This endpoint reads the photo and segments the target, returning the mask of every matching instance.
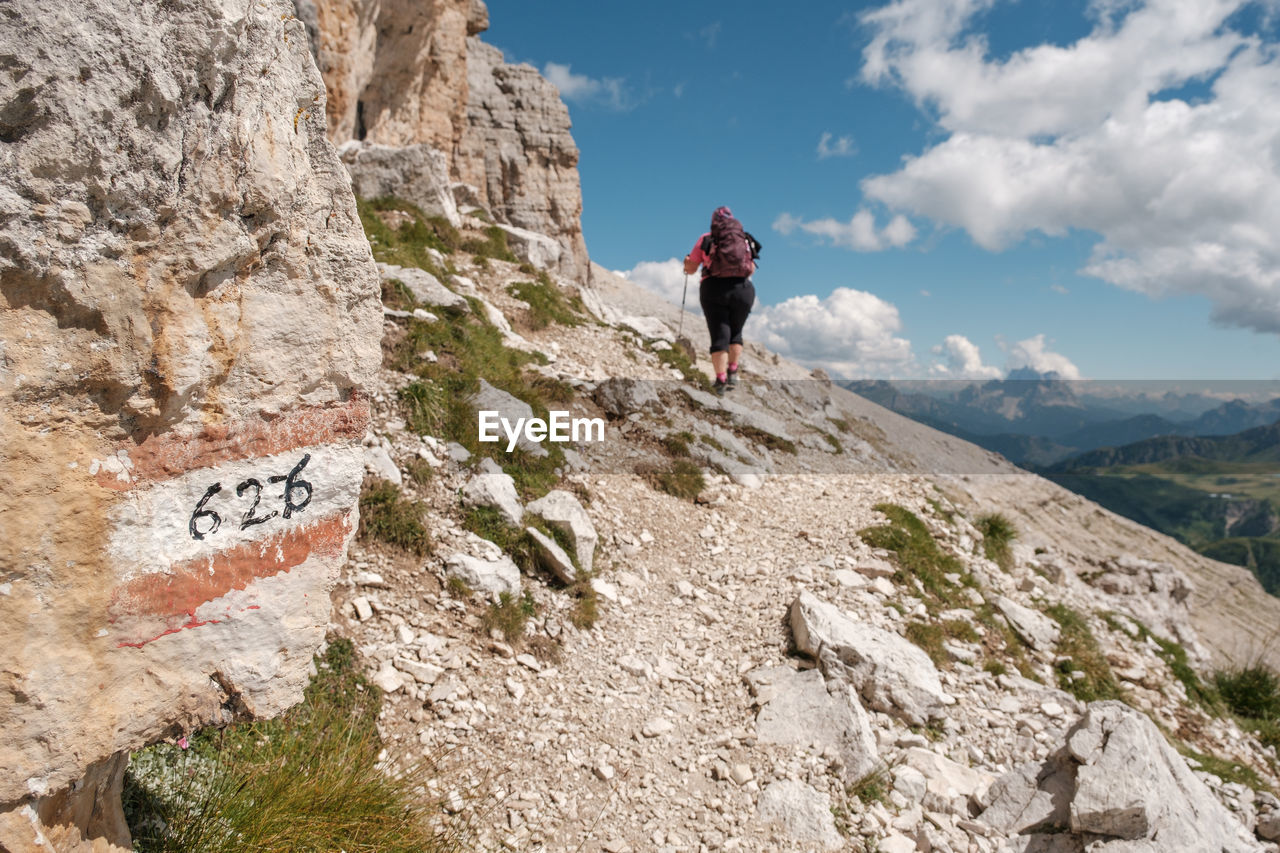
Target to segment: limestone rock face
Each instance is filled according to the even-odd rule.
[[[294,0],[297,16],[307,23],[315,58],[329,94],[326,110],[330,137],[337,142],[358,139],[389,146],[408,146],[422,142],[448,154],[454,151],[465,132],[467,120],[467,38],[488,28],[488,10],[480,0],[437,0],[428,4],[411,0]]]
[[[555,87],[530,66],[505,64],[501,51],[474,37],[488,27],[488,10],[480,0],[294,0],[297,17],[306,23],[315,57],[328,91],[327,120],[330,137],[337,145],[353,141],[399,148],[429,147],[445,159],[449,180],[491,213],[497,223],[514,227],[512,243],[532,263],[583,283],[590,273],[580,222],[582,203],[577,165],[580,154],[571,136],[569,114]],[[367,149],[351,159],[358,194],[373,193],[429,200],[425,206],[453,219],[451,195],[436,177],[406,172],[412,163],[431,164],[421,151],[398,159],[386,148]],[[392,191],[397,173],[405,177],[401,191]],[[551,237],[551,245],[536,239],[536,234]]]
[[[286,0],[186,0],[156,5],[114,0],[68,4],[15,0],[6,5],[0,96],[0,453],[7,483],[0,502],[0,811],[32,810],[56,822],[77,808],[49,809],[54,793],[81,779],[93,763],[232,714],[273,715],[298,700],[327,624],[330,589],[355,526],[367,408],[358,390],[379,364],[378,278],[341,164],[325,134],[324,89],[308,51],[307,34]]]
[[[550,236],[567,250],[559,260],[559,272],[566,277],[585,280],[589,264],[580,224],[582,201],[577,165],[580,154],[571,136],[568,111],[555,88],[531,66],[505,64],[500,50],[473,38],[468,40],[467,76],[469,88],[468,115],[469,131],[453,165],[460,181],[481,187],[490,210],[498,221]]]

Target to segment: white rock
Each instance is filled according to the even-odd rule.
[[[943,715],[944,709],[955,703],[955,699],[944,692],[938,673],[927,654],[904,638],[864,622],[857,621],[807,592],[801,592],[790,608],[790,622],[797,648],[819,660],[828,678],[845,678],[872,709],[899,716],[909,723],[918,725]]]
[[[397,486],[403,486],[403,478],[396,464],[386,449],[379,445],[364,448],[364,465],[366,470],[375,476],[393,483]]]
[[[994,775],[959,764],[928,749],[915,747],[905,751],[904,764],[917,770],[926,778],[926,792],[921,804],[930,811],[948,813],[968,818],[970,801],[981,801],[996,779]]]
[[[844,840],[835,828],[829,796],[801,782],[792,780],[778,780],[766,786],[760,796],[757,806],[757,817],[762,823],[778,825],[792,840],[819,844],[823,849],[835,850],[844,846]]]
[[[378,671],[370,680],[386,693],[394,693],[401,689],[404,683],[404,675],[389,661],[384,661]]]
[[[512,477],[500,471],[475,474],[462,489],[462,501],[467,505],[490,507],[498,510],[504,520],[512,526],[520,525],[524,512]]]
[[[655,718],[645,722],[641,730],[644,737],[649,738],[654,738],[670,732],[674,729],[674,724],[665,718]]]
[[[351,603],[357,617],[362,622],[372,618],[373,614],[373,609],[367,597],[360,596],[352,599]]]
[[[432,664],[407,658],[400,657],[394,659],[394,665],[400,670],[413,677],[416,682],[423,684],[434,684],[444,672],[443,668]]]
[[[449,557],[446,563],[446,570],[449,575],[458,578],[474,590],[483,592],[496,596],[505,592],[514,596],[519,594],[521,585],[519,569],[511,559],[505,555],[496,560],[491,561],[478,558],[459,552]]]
[[[857,781],[878,766],[878,751],[869,718],[849,686],[839,681],[828,683],[818,670],[797,671],[787,665],[757,669],[746,676],[760,709],[756,722],[757,736],[762,743],[802,746],[816,745],[819,750],[833,750],[841,760],[843,777],[849,782]]]
[[[414,267],[404,267],[379,263],[381,278],[385,281],[394,279],[403,282],[419,303],[444,309],[453,312],[461,313],[470,311],[470,307],[465,298],[446,287],[437,278],[427,271]]]
[[[573,494],[562,490],[552,490],[545,496],[527,506],[526,511],[539,516],[549,523],[567,532],[571,539],[579,565],[583,571],[588,573],[592,572],[594,552],[598,539],[595,528],[586,512]]]
[[[1056,622],[1044,615],[1023,606],[1004,596],[999,596],[995,603],[1019,637],[1033,648],[1042,651],[1052,651],[1060,639],[1060,629]]]
[[[532,527],[527,527],[526,532],[534,542],[542,558],[542,563],[564,583],[573,583],[576,578],[576,571],[570,557],[554,540]]]
[[[591,578],[591,587],[599,596],[611,602],[616,603],[619,599],[618,589],[615,585],[600,578]]]

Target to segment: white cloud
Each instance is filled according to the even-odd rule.
[[[551,62],[547,62],[542,71],[543,76],[558,89],[563,99],[580,103],[597,102],[618,110],[626,110],[631,108],[633,104],[623,78],[593,78],[586,75],[573,73],[570,65]]]
[[[895,377],[908,374],[914,365],[910,342],[899,336],[901,321],[896,307],[871,293],[840,287],[823,299],[810,295],[793,297],[777,305],[757,306],[747,323],[746,339],[758,341],[773,351],[812,367],[820,367],[837,377]]]
[[[857,147],[852,137],[848,136],[833,137],[833,133],[825,132],[821,135],[817,148],[817,155],[820,160],[832,157],[850,157],[857,155]]]
[[[1197,293],[1210,299],[1215,322],[1280,334],[1280,182],[1280,50],[1232,28],[1231,17],[1249,0],[1098,0],[1089,5],[1096,20],[1092,32],[1070,46],[1037,45],[998,61],[989,57],[985,40],[969,31],[977,15],[994,5],[994,0],[897,0],[861,17],[874,34],[864,53],[863,80],[898,86],[929,112],[948,136],[892,173],[864,180],[863,194],[892,208],[965,229],[983,248],[1001,250],[1037,231],[1054,237],[1085,229],[1101,236],[1082,272],[1151,297]],[[1169,92],[1193,83],[1208,84],[1207,97],[1191,102],[1169,97]]]
[[[775,219],[772,229],[787,236],[798,230],[831,240],[832,245],[865,252],[879,251],[892,247],[901,247],[911,242],[916,237],[916,229],[905,216],[897,215],[882,229],[877,229],[874,215],[866,209],[861,209],[846,223],[830,218],[807,221],[784,212]]]
[[[1000,378],[1005,374],[999,367],[984,364],[978,347],[963,335],[954,334],[946,337],[941,345],[933,347],[932,352],[936,355],[944,358],[945,362],[935,362],[929,370],[935,376],[960,379],[987,379]]]
[[[677,306],[681,304],[686,279],[683,269],[683,262],[675,257],[664,261],[642,261],[629,270],[617,272],[619,274],[644,288],[660,295]],[[700,279],[699,275],[691,275],[688,282],[689,293],[685,308],[695,314],[702,314],[698,298]]]
[[[1077,380],[1082,378],[1079,369],[1066,356],[1047,350],[1045,334],[1041,334],[1016,343],[1008,347],[1007,366],[1010,371],[1022,368],[1029,368],[1041,373],[1056,372],[1061,379]]]

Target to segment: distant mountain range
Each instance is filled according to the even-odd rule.
[[[843,383],[851,390],[886,407],[998,453],[1122,515],[1174,537],[1209,557],[1249,567],[1272,594],[1280,595],[1280,397],[1255,401],[1232,399],[1224,402],[1215,394],[1167,393],[1153,396],[1144,389],[1125,390],[1025,371],[979,384],[861,381]]]
[[[1025,370],[1011,372],[1006,379],[983,382],[845,381],[845,387],[885,407],[999,453],[1019,465],[1047,466],[1086,451],[1129,444],[1158,436],[1208,436],[1233,434],[1280,421],[1280,383],[1275,384],[1275,397],[1254,403],[1241,399],[1224,400],[1212,394],[1167,392],[1156,396],[1140,388],[1126,393],[1124,387],[1106,383],[1064,380],[1055,375]]]

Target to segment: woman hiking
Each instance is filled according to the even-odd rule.
[[[738,380],[739,362],[743,348],[742,330],[755,300],[755,290],[749,276],[754,272],[760,244],[746,232],[727,206],[720,206],[712,214],[710,231],[702,235],[684,260],[685,275],[693,274],[701,265],[702,273],[699,297],[710,336],[710,350],[715,379],[713,389],[718,397],[735,387]]]

